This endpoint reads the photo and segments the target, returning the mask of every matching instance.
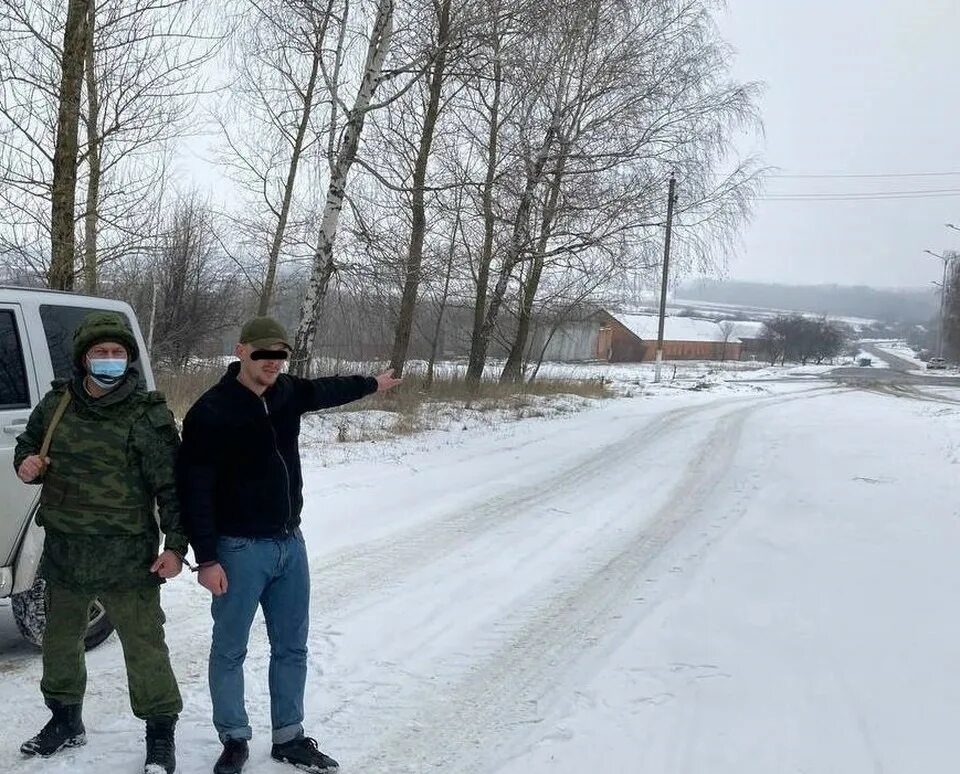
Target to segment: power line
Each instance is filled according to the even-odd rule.
[[[882,196],[895,195],[893,196],[920,194],[947,194],[960,193],[960,188],[949,188],[947,189],[928,189],[881,191],[841,192],[843,191],[827,192],[771,193],[766,195],[773,196],[805,197],[838,196],[849,196],[853,197],[868,196]]]
[[[960,176],[960,172],[919,172],[915,173],[848,173],[802,174],[791,174],[785,173],[768,175],[769,178],[798,179],[845,179],[849,178],[862,179],[901,178],[930,177],[943,177]]]
[[[762,197],[757,197],[755,201],[772,202],[807,202],[811,203],[824,202],[866,202],[928,200],[947,199],[960,198],[960,193],[956,194],[950,194],[927,196],[891,197],[876,197],[872,198],[864,197],[851,198],[825,197],[808,199],[787,197],[772,197],[768,198]]]
[[[756,201],[779,202],[858,202],[881,201],[901,201],[947,199],[960,197],[960,193],[952,194],[925,195],[909,196],[862,197],[822,197],[808,198],[784,196],[780,197],[756,197]]]
[[[901,191],[857,192],[779,193],[761,195],[755,198],[766,201],[861,201],[884,200],[898,200],[948,198],[960,196],[960,189],[925,189]]]

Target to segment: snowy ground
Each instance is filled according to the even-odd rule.
[[[960,406],[955,392],[937,388],[922,400],[841,389],[822,382],[644,392],[640,398],[599,401],[584,411],[454,433],[442,430],[392,442],[397,453],[380,457],[374,449],[346,464],[328,464],[317,454],[306,461],[304,527],[312,559],[313,590],[308,723],[348,774],[787,774],[911,774],[952,770],[960,699],[960,624],[954,615],[960,524],[955,485],[960,457]],[[87,747],[52,760],[21,763],[15,747],[45,720],[37,686],[40,659],[16,639],[8,611],[0,608],[0,678],[5,704],[0,725],[0,772],[136,772],[142,757],[139,725],[128,713],[119,644],[113,639],[88,656]],[[179,741],[182,773],[209,772],[217,753],[205,683],[209,601],[192,577],[181,577],[164,589],[168,639],[186,700]],[[249,647],[247,694],[255,735],[248,772],[286,771],[269,760],[265,633],[258,622]]]
[[[880,341],[872,342],[876,348],[883,352],[887,352],[901,359],[909,362],[913,364],[916,370],[925,370],[926,364],[918,358],[917,353],[908,346],[905,342],[901,341],[882,340]]]
[[[935,377],[956,378],[957,374],[957,368],[951,365],[944,369],[938,369],[928,370],[927,364],[920,360],[916,353],[902,341],[879,341],[873,344],[879,350],[890,354],[900,359],[913,364],[912,370],[924,372],[925,376]]]
[[[680,361],[663,363],[661,372],[662,380],[679,382],[706,381],[714,383],[822,374],[837,367],[837,364],[800,366],[795,364],[784,366],[776,366],[754,361]],[[655,363],[633,363],[615,364],[601,363],[581,364],[547,363],[542,366],[540,373],[548,378],[572,378],[577,379],[602,378],[615,383],[641,384],[652,383],[655,376]]]
[[[820,374],[837,367],[839,362],[817,366],[800,366],[793,364],[774,366],[758,361],[693,361],[667,361],[662,365],[661,376],[664,381],[696,381],[705,378],[727,381],[731,380],[800,375]],[[653,382],[656,368],[654,363],[609,363],[597,361],[593,362],[544,362],[537,372],[537,379],[567,379],[572,380],[603,379],[609,382],[636,384]],[[325,360],[318,360],[317,373],[369,373],[385,367],[382,363],[367,363]],[[467,367],[465,361],[447,360],[436,364],[436,374],[448,378],[464,378]],[[496,379],[502,370],[504,361],[490,359],[484,373],[486,378]],[[405,367],[405,375],[425,373],[426,362],[412,359]],[[528,378],[534,369],[532,365],[527,372]]]
[[[362,402],[347,411],[335,410],[305,417],[301,439],[305,455],[326,465],[369,459],[397,458],[413,451],[459,443],[461,438],[508,423],[533,418],[555,418],[600,407],[606,400],[562,393],[555,395],[526,394],[502,399],[425,401],[414,416],[389,411],[365,409]],[[654,365],[647,363],[614,364],[598,363],[544,363],[537,377],[545,381],[602,381],[613,396],[666,400],[684,400],[689,392],[709,391],[715,394],[749,394],[761,389],[755,383],[785,378],[814,377],[834,369],[835,365],[774,367],[744,362],[688,361],[664,364],[661,383],[654,383]],[[460,363],[445,362],[438,365],[438,374],[463,376],[465,369]],[[372,372],[374,364],[351,363],[344,371]],[[415,373],[426,364],[413,360],[411,370]],[[493,365],[492,376],[500,369]]]
[[[782,366],[770,366],[766,363],[754,361],[723,361],[704,360],[665,362],[660,370],[663,381],[695,381],[705,379],[719,381],[817,374],[836,368],[837,364],[814,366],[800,366],[793,364]],[[546,379],[604,379],[610,382],[636,383],[653,383],[656,370],[655,363],[607,363],[603,362],[573,363],[545,362],[539,369],[536,377]],[[465,365],[446,361],[442,366],[445,373],[461,373],[465,371]],[[488,368],[489,375],[496,376],[503,365],[493,360]],[[414,370],[420,365],[414,360]]]

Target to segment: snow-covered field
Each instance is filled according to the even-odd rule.
[[[708,378],[720,381],[816,374],[823,373],[837,367],[839,363],[803,366],[793,364],[774,366],[758,361],[705,361],[669,361],[662,364],[661,376],[663,381],[688,381]],[[602,379],[614,383],[640,384],[653,382],[656,368],[654,363],[610,363],[598,362],[544,362],[537,372],[537,379],[567,379],[571,380]],[[318,361],[318,373],[367,373],[384,366],[368,363],[326,361]],[[448,378],[463,378],[466,373],[466,362],[449,360],[437,364],[436,369],[438,375]],[[503,362],[491,358],[485,370],[485,378],[497,379],[503,367]],[[406,365],[405,374],[416,374],[426,372],[425,361],[412,360]]]
[[[836,365],[806,366],[793,365],[781,366],[770,366],[765,363],[749,361],[678,361],[663,363],[660,375],[665,382],[675,381],[684,382],[705,380],[719,382],[773,378],[824,373],[837,367]],[[545,378],[564,379],[582,379],[601,378],[614,383],[640,384],[654,382],[656,367],[654,363],[545,363],[538,373]]]
[[[379,454],[379,443],[339,445],[364,449],[338,465],[313,444],[305,462],[305,531],[311,553],[313,584],[308,726],[348,774],[784,774],[916,774],[953,770],[956,717],[960,714],[960,624],[954,614],[960,529],[956,487],[960,448],[958,393],[938,388],[927,402],[851,390],[820,381],[694,389],[652,388],[629,398],[593,402],[585,409],[516,422],[443,429],[390,441],[391,454]],[[0,772],[136,773],[142,758],[141,726],[128,712],[120,647],[114,638],[88,656],[87,746],[51,760],[21,762],[16,746],[46,720],[37,689],[40,658],[16,638],[8,610],[0,607]],[[186,701],[178,738],[181,773],[209,773],[218,751],[205,687],[209,598],[188,574],[166,586],[167,635]],[[247,694],[255,735],[248,772],[287,771],[269,760],[266,634],[258,621],[249,646]]]

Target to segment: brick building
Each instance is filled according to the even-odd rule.
[[[724,321],[719,324],[721,328],[728,337],[728,341],[739,341],[741,345],[740,360],[757,360],[763,355],[763,339],[767,329],[765,324],[761,322],[745,321]]]
[[[725,331],[719,324],[712,321],[688,317],[667,317],[665,321],[663,359],[668,361],[683,360],[739,360],[741,356],[741,343],[739,338]],[[598,313],[601,325],[597,341],[597,359],[610,362],[642,362],[655,360],[659,321],[657,315],[616,313],[605,311]]]

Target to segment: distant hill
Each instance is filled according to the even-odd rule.
[[[880,289],[863,286],[820,285],[800,286],[731,281],[698,280],[685,283],[677,290],[676,297],[686,300],[821,314],[833,317],[854,317],[872,319],[892,323],[926,324],[937,314],[939,297],[935,288]]]

